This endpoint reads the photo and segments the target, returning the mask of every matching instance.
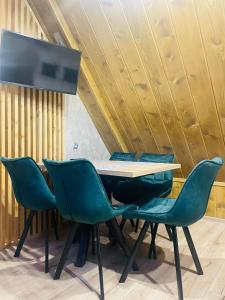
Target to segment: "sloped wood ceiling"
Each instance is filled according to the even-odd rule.
[[[177,160],[182,164],[182,170],[179,176],[185,176],[199,160],[219,155],[225,158],[225,145],[224,141],[225,127],[225,0],[89,0],[51,0],[45,1],[29,0],[34,9],[43,2],[50,7],[48,18],[53,22],[46,25],[47,31],[57,19],[58,29],[67,39],[67,45],[79,47],[83,54],[82,72],[79,90],[81,97],[108,146],[112,150],[119,149],[139,152],[174,152]],[[225,168],[220,173],[219,180],[225,181]],[[90,106],[95,110],[100,112],[92,112]],[[91,97],[93,104],[88,103]]]

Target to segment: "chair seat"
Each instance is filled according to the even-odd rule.
[[[174,205],[176,201],[174,199],[168,198],[153,198],[148,202],[144,205],[135,210],[127,211],[123,214],[124,217],[128,219],[141,219],[148,220],[154,222],[162,221],[163,218],[170,212]]]

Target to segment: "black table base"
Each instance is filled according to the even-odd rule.
[[[78,248],[76,260],[73,264],[77,267],[83,267],[86,262],[89,244],[91,234],[92,230],[92,225],[82,224],[77,231],[77,232],[74,238],[73,243],[78,244]],[[109,229],[109,239],[112,244],[115,244],[116,240],[112,232],[111,225],[107,223],[106,224]]]

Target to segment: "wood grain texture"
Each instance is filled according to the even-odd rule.
[[[109,161],[92,161],[92,162],[98,173],[98,174],[102,174],[112,176],[119,176],[131,178],[153,174],[165,171],[180,169],[181,165],[180,164],[164,163],[157,163],[139,162],[117,161],[113,161],[107,160]]]
[[[64,98],[61,94],[14,86],[12,85],[0,84],[0,156],[12,157],[25,156],[32,156],[36,161],[40,162],[43,157],[47,157],[57,159],[63,159],[64,152],[63,148]],[[13,195],[10,178],[1,163],[0,168],[0,247],[17,241],[24,224],[24,218],[28,212],[18,205]],[[24,0],[0,0],[0,29],[4,28],[29,35],[36,38],[48,40],[47,39],[41,27]],[[33,234],[39,233],[42,229],[41,222],[41,214],[35,219],[32,228]]]
[[[83,52],[82,73],[79,93],[91,116],[102,136],[108,143],[113,142],[112,148],[125,149],[129,151],[146,152],[175,152],[177,162],[182,163],[182,170],[176,173],[177,177],[186,177],[188,173],[199,160],[217,155],[225,157],[225,124],[224,120],[225,112],[224,98],[225,82],[224,68],[225,48],[225,0],[219,0],[156,0],[50,0],[46,1],[28,0],[34,6],[48,16],[48,20],[44,24],[46,31],[52,34],[58,31],[65,37],[69,46],[79,48]],[[225,181],[225,166],[217,176],[220,181]],[[108,129],[102,120],[108,119]],[[46,9],[50,3],[50,9]]]

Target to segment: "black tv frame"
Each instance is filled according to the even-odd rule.
[[[15,82],[1,80],[0,78],[0,83],[14,85],[28,88],[35,89],[43,91],[47,91],[61,93],[73,95],[76,95],[77,91],[81,63],[81,60],[82,52],[76,49],[70,48],[68,48],[63,45],[55,44],[41,39],[35,38],[31,36],[16,32],[6,29],[1,29],[0,32],[0,37],[2,36],[3,32],[9,32],[23,37],[28,39],[32,39],[46,44],[51,45],[55,47],[63,47],[72,51],[74,51],[80,54],[80,62],[78,72],[77,81],[75,84],[75,93],[68,93],[68,91],[60,90],[56,90],[44,88],[32,85],[28,85]],[[1,46],[1,42],[0,41],[0,44]]]

